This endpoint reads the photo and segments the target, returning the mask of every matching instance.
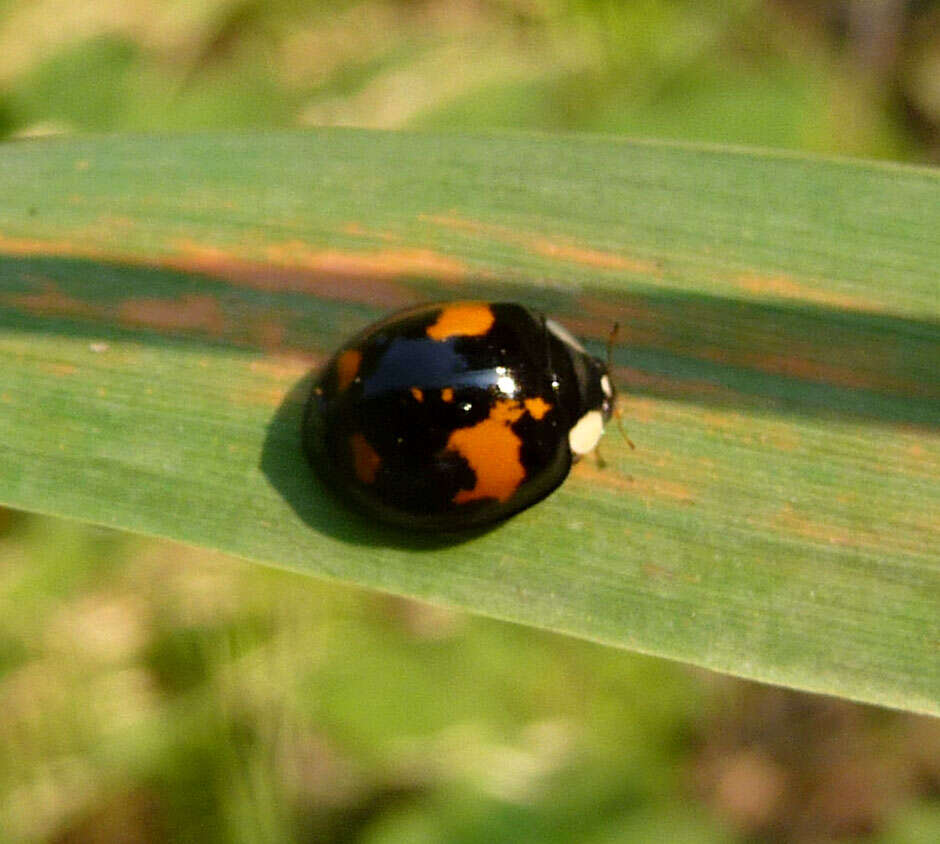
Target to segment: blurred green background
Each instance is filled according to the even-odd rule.
[[[706,3],[689,0],[356,0],[80,0],[0,0],[0,134],[329,125],[460,129],[480,127],[625,133],[636,136],[771,146],[859,156],[936,161],[940,151],[940,5],[926,0],[714,0]]]
[[[752,684],[553,635],[259,568],[215,554],[0,509],[0,842],[320,841],[407,842],[818,842],[839,840],[935,844],[940,840],[940,722]],[[933,2],[717,0],[713,3],[594,0],[450,0],[313,3],[286,0],[0,0],[0,138],[56,133],[352,125],[390,128],[580,130],[656,138],[759,145],[929,163],[940,161],[940,5]]]

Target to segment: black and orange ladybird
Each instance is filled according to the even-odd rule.
[[[614,408],[614,391],[605,362],[591,354],[560,324],[520,304],[470,301],[429,304],[398,312],[366,328],[337,352],[315,381],[304,415],[302,438],[308,459],[320,473],[373,517],[405,527],[449,532],[481,527],[500,521],[546,497],[562,483],[574,462],[594,449]]]

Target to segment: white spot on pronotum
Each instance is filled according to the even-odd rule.
[[[109,345],[105,342],[94,342],[89,345],[89,350],[94,353],[103,353],[109,349]]]
[[[597,410],[590,410],[569,430],[569,444],[572,451],[578,456],[587,454],[595,448],[603,432],[604,421],[601,412]]]
[[[609,398],[613,396],[613,391],[611,383],[608,376],[605,374],[601,376],[600,382],[602,389],[605,395]]]
[[[554,320],[548,319],[545,324],[549,331],[565,343],[582,353],[586,353],[586,351],[579,341],[566,329]]]

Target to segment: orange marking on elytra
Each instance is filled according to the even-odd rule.
[[[535,420],[540,420],[552,409],[552,405],[546,402],[540,397],[525,399],[524,404],[526,409]]]
[[[443,341],[453,336],[478,336],[486,334],[493,324],[495,319],[492,311],[489,306],[483,303],[466,302],[449,305],[443,308],[436,322],[427,329],[428,336],[437,341]]]
[[[441,389],[441,398],[443,401],[448,403],[453,401],[454,397],[454,392],[453,388],[448,387]]]
[[[365,484],[373,484],[381,464],[381,457],[366,439],[363,434],[357,432],[349,437],[349,442],[352,454],[354,471],[358,479]]]
[[[362,355],[358,350],[352,349],[348,349],[340,354],[336,364],[337,373],[338,389],[341,392],[347,389],[356,377],[361,363]]]
[[[416,387],[411,387],[410,390],[412,396],[419,402],[423,402],[424,396],[423,392],[420,388]]]
[[[476,478],[475,487],[458,491],[453,500],[458,504],[476,500],[491,498],[504,503],[511,497],[525,477],[525,470],[520,458],[521,439],[509,427],[525,412],[518,402],[507,400],[499,400],[494,403],[487,418],[472,426],[455,430],[448,439],[447,448],[458,453],[466,459]]]

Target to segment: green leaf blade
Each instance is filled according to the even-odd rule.
[[[11,506],[177,539],[263,562],[430,600],[771,682],[940,715],[940,247],[940,177],[929,170],[582,138],[332,132],[71,140],[8,145],[0,151],[0,499]],[[299,454],[299,421],[307,374],[348,334],[390,309],[423,299],[458,297],[514,298],[545,309],[579,332],[599,354],[615,319],[623,326],[613,361],[633,453],[612,429],[602,442],[606,468],[582,460],[558,494],[485,535],[456,545],[387,533],[325,496]]]

